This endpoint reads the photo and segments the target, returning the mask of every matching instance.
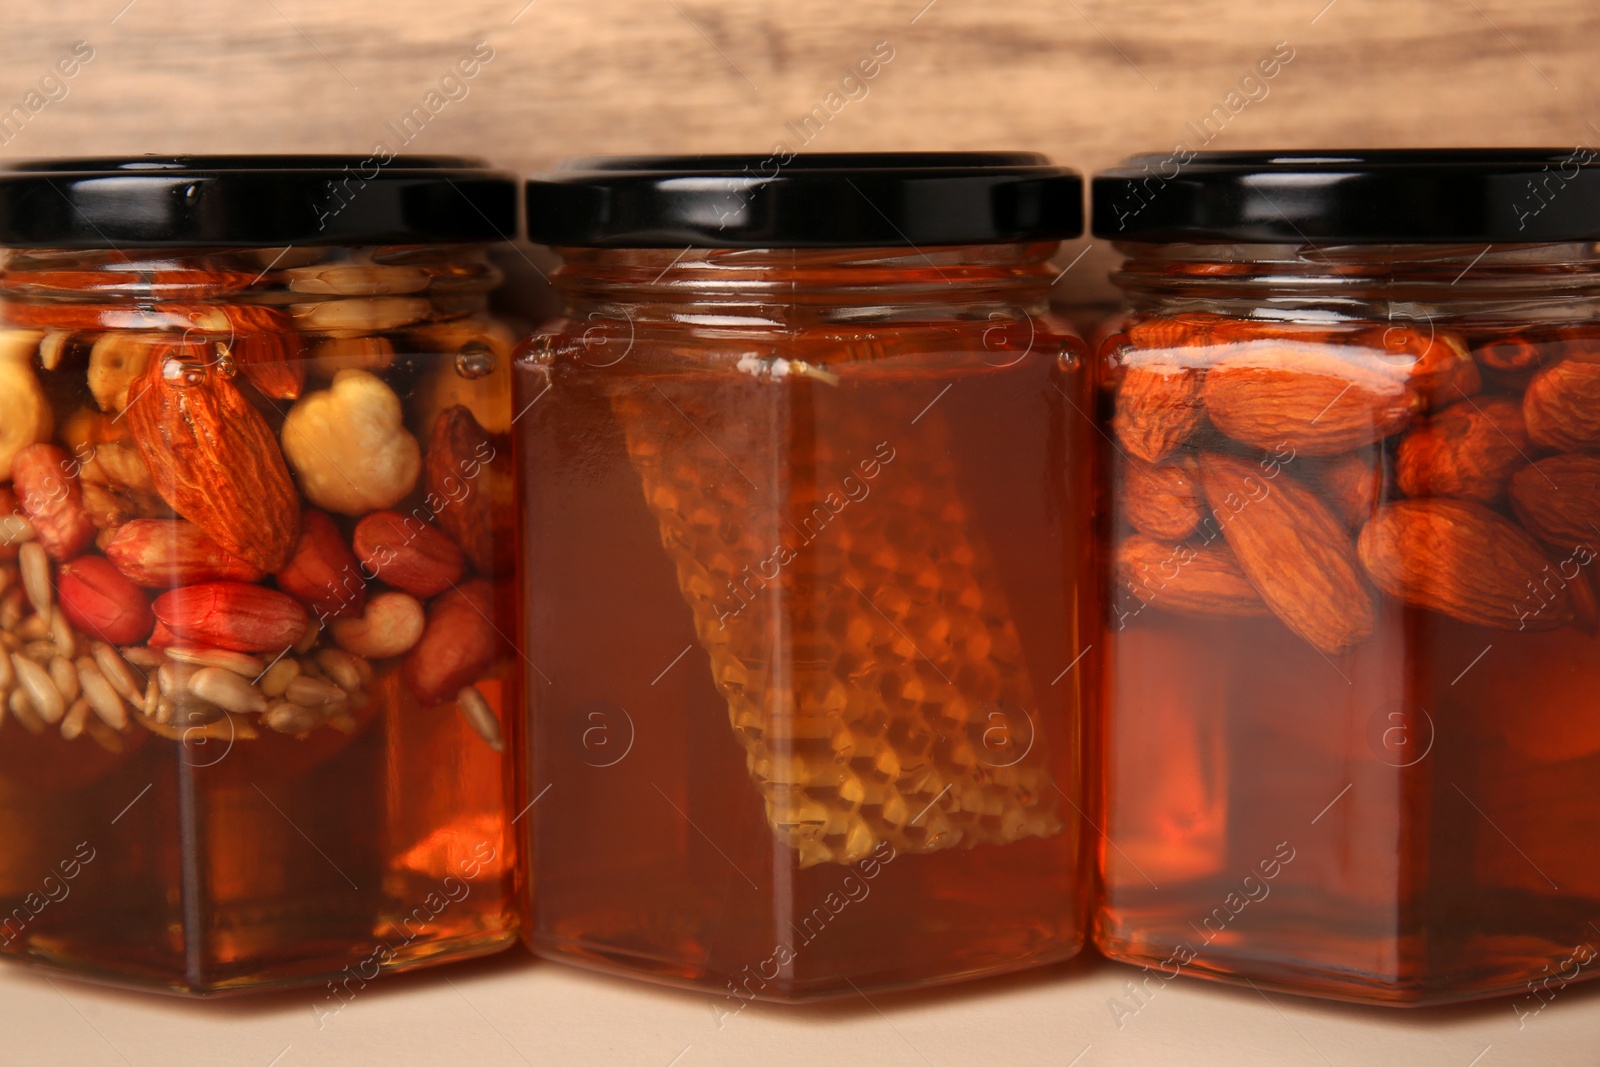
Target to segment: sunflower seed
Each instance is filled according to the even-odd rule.
[[[293,703],[308,707],[318,708],[337,703],[345,703],[349,698],[346,692],[334,684],[302,674],[291,681],[286,688],[284,695],[286,699]]]
[[[44,548],[33,541],[22,545],[19,554],[19,562],[24,590],[37,615],[44,619],[47,627],[52,611],[52,590],[49,561]]]
[[[93,645],[93,655],[100,672],[121,697],[140,710],[145,710],[143,695],[145,682],[115,648],[102,642]]]
[[[348,693],[354,693],[362,688],[362,679],[354,657],[342,650],[329,648],[317,653],[317,663],[333,682]]]
[[[22,619],[25,596],[21,587],[15,587],[0,596],[0,630],[9,631],[13,630]]]
[[[45,668],[24,656],[13,655],[12,660],[22,691],[26,692],[32,707],[45,722],[51,725],[59,724],[66,712],[66,704]]]
[[[221,667],[206,667],[201,669],[189,679],[189,689],[195,696],[214,704],[226,711],[241,713],[260,713],[267,709],[267,699],[248,681],[236,673]]]
[[[21,621],[15,628],[13,632],[20,639],[27,642],[46,641],[52,643],[50,620],[41,615],[32,615]]]
[[[295,652],[303,655],[308,653],[315,645],[321,633],[321,627],[317,622],[312,621],[300,639],[293,647]]]
[[[262,717],[261,722],[272,730],[286,734],[301,735],[309,732],[324,722],[322,714],[316,709],[285,701],[272,704]]]
[[[69,741],[74,740],[82,734],[91,711],[89,703],[86,699],[78,698],[69,708],[61,724],[60,730],[62,738]]]
[[[158,649],[145,646],[137,646],[122,649],[120,655],[128,663],[141,668],[157,668],[166,660],[165,654]]]
[[[288,686],[301,672],[300,664],[295,658],[285,656],[274,663],[262,676],[257,684],[262,693],[269,698],[276,699],[282,697]]]
[[[34,709],[32,702],[26,691],[20,688],[12,692],[8,702],[11,713],[27,731],[36,736],[42,734],[46,728],[46,724]]]
[[[174,662],[165,663],[157,670],[156,675],[160,685],[160,691],[164,696],[173,697],[188,691],[189,681],[201,668],[191,664]]]
[[[266,670],[266,664],[258,658],[242,653],[218,648],[200,647],[182,648],[177,646],[167,649],[167,656],[172,660],[201,667],[221,668],[246,678],[256,678]]]
[[[469,686],[460,691],[457,698],[458,707],[469,724],[494,752],[504,752],[505,745],[500,723],[489,703],[475,687]]]
[[[76,668],[70,659],[58,655],[50,661],[47,668],[55,687],[69,705],[78,699],[81,694],[81,687]]]
[[[98,668],[94,660],[87,657],[81,657],[77,662],[79,680],[84,696],[99,719],[114,730],[120,730],[127,725],[126,709],[119,695]]]
[[[118,732],[97,718],[91,717],[86,721],[85,728],[90,737],[104,749],[112,754],[120,754],[123,750],[123,742]]]
[[[62,655],[70,659],[76,657],[78,645],[77,636],[71,625],[67,621],[64,613],[56,612],[51,625],[51,638],[60,650]]]

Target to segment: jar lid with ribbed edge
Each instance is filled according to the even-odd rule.
[[[431,156],[279,155],[151,155],[108,158],[76,158],[33,161],[0,166],[0,246],[72,248],[404,244],[499,241],[516,236],[516,179],[475,158]]]
[[[820,153],[776,156],[726,155],[585,158],[568,161],[556,171],[534,177],[525,186],[529,239],[549,245],[611,248],[684,246],[712,248],[898,247],[1054,240],[1078,236],[1083,226],[1082,176],[1032,152],[914,152],[910,153]]]
[[[1134,242],[1232,241],[1256,243],[1518,243],[1600,239],[1600,171],[1595,150],[1584,148],[1524,148],[1520,149],[1311,150],[1246,152],[1191,152],[1139,155],[1094,176],[1092,184],[1092,230],[1097,237]]]

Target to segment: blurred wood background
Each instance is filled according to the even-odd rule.
[[[3,0],[5,30],[0,37],[0,161],[66,154],[184,151],[369,152],[380,142],[411,151],[473,153],[524,172],[572,154],[704,151],[770,151],[777,144],[821,150],[1031,148],[1088,172],[1136,150],[1170,150],[1178,143],[1212,148],[1600,144],[1600,4],[1587,0],[859,0],[342,0]],[[1059,295],[1072,305],[1106,297],[1110,250],[1097,247],[1061,280]],[[845,82],[852,67],[886,46],[893,56],[869,82]],[[94,55],[66,79],[56,66],[82,40]],[[1259,77],[1257,63],[1286,48],[1294,55],[1270,80]],[[464,78],[456,63],[486,43],[493,56]],[[803,143],[795,128],[819,106],[825,118]],[[1064,248],[1063,265],[1082,248]]]

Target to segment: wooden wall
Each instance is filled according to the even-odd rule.
[[[1194,128],[1210,113],[1211,147],[1600,144],[1600,3],[1585,0],[866,0],[337,0],[5,0],[0,45],[0,161],[61,154],[158,151],[370,151],[377,143],[400,144],[393,125],[422,107],[408,151],[476,153],[523,171],[571,154],[670,151],[761,151],[802,144],[792,124],[821,106],[811,150],[1032,147],[1087,170],[1134,151],[1201,145]],[[1061,296],[1073,303],[1104,296],[1108,251],[1099,248],[1063,279]],[[844,81],[874,51],[891,57],[870,81]],[[56,68],[81,40],[94,54],[67,79]],[[1275,52],[1293,55],[1271,79],[1245,79]],[[476,49],[482,57],[469,79],[456,66]]]

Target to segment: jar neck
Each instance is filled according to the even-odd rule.
[[[1113,277],[1134,312],[1161,314],[1203,311],[1244,318],[1315,322],[1361,319],[1427,318],[1516,322],[1582,321],[1600,317],[1600,246],[1587,242],[1504,245],[1374,244],[1348,245],[1281,245],[1218,243],[1170,244],[1120,243],[1115,247],[1127,257]]]
[[[560,249],[564,263],[551,279],[564,296],[573,320],[624,313],[631,322],[726,328],[795,328],[814,325],[913,322],[955,318],[1020,317],[1046,314],[1054,272],[1049,263],[1056,241],[923,248],[781,249]]]
[[[120,250],[0,249],[0,305],[57,305],[148,310],[159,306],[199,303],[245,303],[282,306],[352,298],[426,298],[449,313],[474,313],[486,307],[488,294],[500,282],[501,272],[490,262],[487,244],[254,248],[124,249]]]

